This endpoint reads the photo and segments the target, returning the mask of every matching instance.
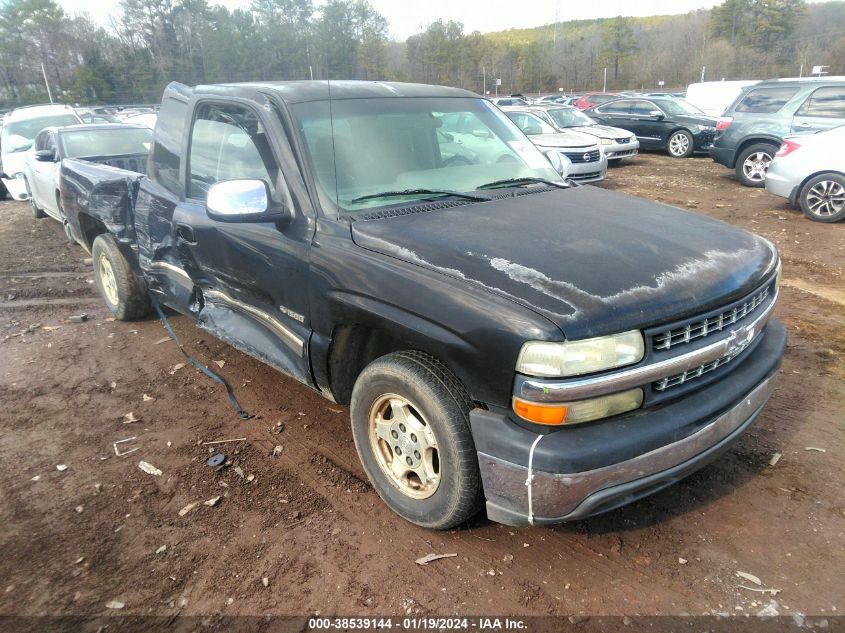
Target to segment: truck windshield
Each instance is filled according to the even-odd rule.
[[[148,153],[151,147],[153,134],[152,129],[128,127],[126,128],[80,129],[69,131],[64,131],[59,134],[62,147],[62,155],[67,158],[112,156]]]
[[[347,99],[301,103],[292,107],[307,147],[309,161],[316,179],[322,203],[342,214],[354,213],[378,206],[393,205],[457,193],[471,193],[490,183],[513,179],[538,179],[563,182],[545,156],[494,106],[481,98],[408,98]]]
[[[4,152],[14,153],[28,150],[32,145],[37,134],[44,128],[79,124],[80,120],[72,114],[56,115],[39,117],[10,122],[3,125],[0,143]]]

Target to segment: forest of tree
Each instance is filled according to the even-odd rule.
[[[661,80],[667,89],[698,81],[704,66],[707,79],[740,79],[797,76],[802,66],[806,75],[812,65],[829,65],[832,74],[845,74],[845,5],[844,1],[805,4],[804,0],[728,0],[711,10],[699,10],[685,15],[567,21],[535,28],[489,33],[466,33],[462,23],[434,20],[425,31],[400,42],[388,39],[389,23],[365,0],[327,0],[317,6],[310,0],[253,0],[249,8],[232,11],[204,0],[123,0],[108,29],[85,17],[68,16],[54,0],[0,0],[0,107],[47,101],[44,74],[56,100],[75,104],[156,102],[167,82],[175,80],[190,84],[260,80],[348,78],[414,81],[493,91],[495,77],[502,79],[502,93],[601,90],[606,67],[608,89],[656,89]]]

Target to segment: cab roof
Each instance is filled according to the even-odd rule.
[[[193,89],[193,93],[218,95],[243,96],[256,92],[273,92],[285,103],[297,103],[329,99],[336,100],[349,99],[419,97],[472,98],[481,98],[477,94],[467,90],[456,88],[423,84],[394,82],[341,80],[337,81],[313,80],[297,81],[256,82],[204,85],[200,85]],[[185,95],[185,86],[170,84],[170,88]]]

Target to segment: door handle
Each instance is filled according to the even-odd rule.
[[[175,232],[176,234],[177,240],[189,244],[196,244],[196,240],[194,234],[194,232],[191,226],[183,224],[177,224]]]

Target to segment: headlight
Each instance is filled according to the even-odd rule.
[[[612,144],[612,140],[609,138],[602,138],[601,141],[602,145],[610,145]]]
[[[524,344],[517,360],[516,371],[526,375],[542,377],[559,377],[574,376],[596,372],[632,364],[642,359],[644,354],[644,342],[640,331],[631,331],[619,334],[575,341],[555,342],[532,341]]]
[[[639,388],[595,398],[577,401],[551,404],[542,404],[525,401],[518,398],[513,399],[513,410],[517,415],[526,420],[534,423],[552,426],[576,424],[609,417],[630,411],[639,408],[643,401],[643,391]]]

